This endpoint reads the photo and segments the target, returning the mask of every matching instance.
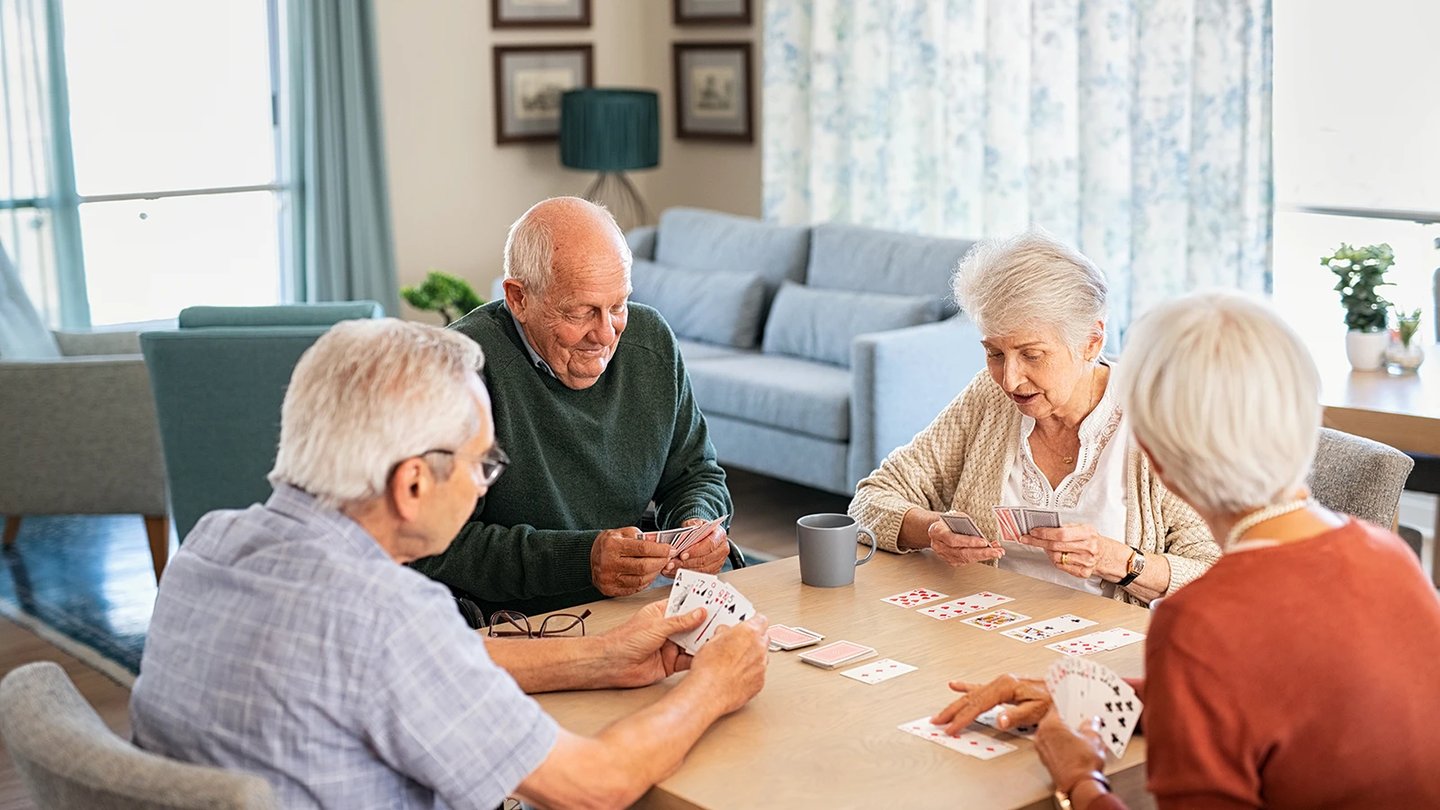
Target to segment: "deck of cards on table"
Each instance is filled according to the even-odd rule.
[[[680,568],[672,586],[665,613],[667,617],[687,613],[697,608],[705,608],[707,615],[701,625],[693,630],[668,637],[692,656],[711,639],[720,627],[736,625],[749,619],[756,612],[752,604],[728,583],[720,581],[716,576]]]
[[[670,546],[669,556],[673,558],[678,556],[703,539],[716,527],[721,525],[730,515],[726,515],[697,526],[675,528],[643,533],[641,538],[649,541],[662,543]]]
[[[1092,717],[1098,717],[1102,741],[1117,758],[1122,757],[1144,707],[1132,687],[1115,672],[1093,660],[1072,658],[1055,662],[1047,671],[1046,682],[1060,719],[1073,728],[1079,728]]]

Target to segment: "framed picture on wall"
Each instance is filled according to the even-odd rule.
[[[494,46],[494,88],[497,143],[553,140],[558,136],[561,95],[569,89],[593,86],[593,47],[588,44],[532,46]]]
[[[492,28],[570,27],[585,28],[591,26],[591,0],[491,0],[492,12]]]
[[[751,19],[750,0],[673,0],[674,14],[675,25],[750,25]]]
[[[677,138],[753,142],[753,101],[751,89],[751,42],[704,42],[700,43],[675,43],[673,49]]]

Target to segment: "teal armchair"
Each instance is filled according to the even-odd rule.
[[[381,305],[371,301],[257,307],[191,307],[180,313],[178,330],[142,333],[140,342],[153,389],[173,521],[182,541],[201,516],[212,510],[245,507],[268,499],[271,489],[266,477],[273,465],[278,444],[281,407],[290,376],[302,353],[335,323],[350,319],[383,317]]]

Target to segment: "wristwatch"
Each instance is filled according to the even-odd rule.
[[[1127,563],[1127,572],[1125,576],[1119,580],[1117,584],[1121,587],[1127,586],[1135,580],[1143,571],[1145,567],[1145,557],[1139,550],[1132,550]]]
[[[1093,771],[1077,782],[1071,789],[1072,794],[1080,785],[1087,781],[1093,781],[1100,786],[1102,794],[1112,792],[1110,784],[1104,774],[1098,771]],[[1056,788],[1053,795],[1054,804],[1057,810],[1072,810],[1073,805],[1069,794]]]

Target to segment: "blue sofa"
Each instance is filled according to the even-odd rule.
[[[966,317],[957,313],[950,292],[950,275],[972,241],[927,237],[847,225],[785,226],[704,210],[676,208],[665,211],[657,226],[637,229],[627,235],[635,256],[633,300],[658,308],[676,332],[694,389],[722,462],[835,493],[846,494],[888,454],[926,426],[985,364],[978,333]]]

